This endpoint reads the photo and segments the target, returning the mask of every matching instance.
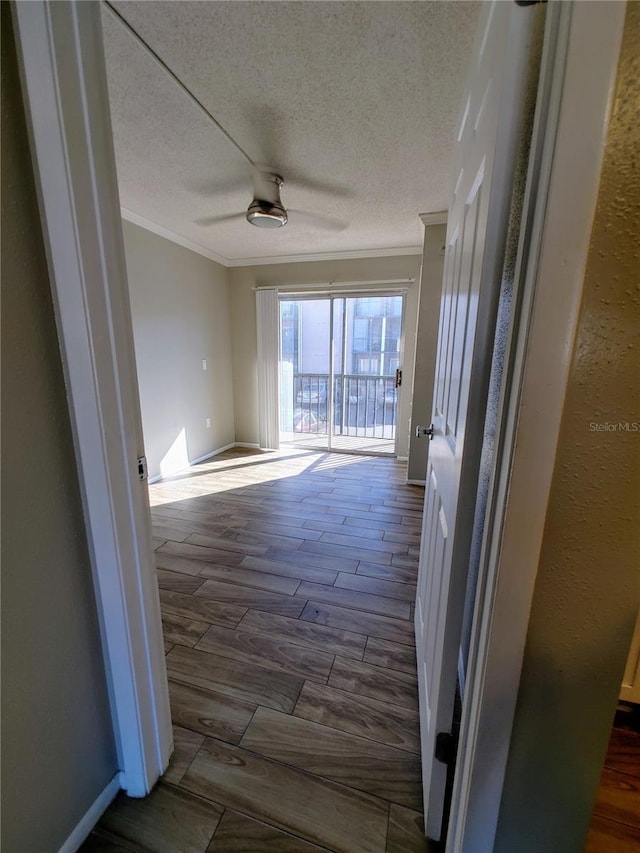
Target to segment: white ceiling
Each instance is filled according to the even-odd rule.
[[[113,4],[254,160],[272,167],[285,177],[282,199],[286,208],[318,212],[343,224],[342,230],[322,230],[291,213],[287,227],[264,231],[242,220],[205,226],[195,223],[200,218],[245,211],[252,197],[250,170],[241,155],[103,5],[103,26],[121,204],[126,210],[207,250],[231,265],[258,259],[344,253],[390,254],[420,246],[421,234],[418,214],[447,208],[451,147],[480,3],[471,2],[354,2],[306,2],[244,2],[163,2],[130,0]],[[297,187],[294,177],[305,178],[316,188]]]

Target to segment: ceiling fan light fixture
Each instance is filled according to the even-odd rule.
[[[288,218],[286,210],[281,206],[271,202],[254,199],[247,211],[246,218],[249,223],[257,227],[266,228],[278,228],[287,224]]]

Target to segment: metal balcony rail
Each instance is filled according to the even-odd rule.
[[[386,439],[394,439],[397,409],[397,392],[394,375],[377,376],[335,373],[334,378],[333,419],[333,435],[342,435]],[[329,398],[330,374],[293,373],[293,417],[291,432],[327,434],[329,426]]]

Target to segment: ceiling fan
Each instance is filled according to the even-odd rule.
[[[144,39],[109,0],[103,0],[105,6],[139,44],[229,141],[250,166],[253,179],[253,198],[246,212],[207,217],[195,221],[196,224],[205,226],[245,219],[256,227],[274,229],[287,225],[290,212],[296,221],[306,221],[310,226],[325,230],[344,230],[348,224],[314,211],[286,210],[279,195],[285,181],[276,168],[259,166],[158,54]],[[307,178],[289,172],[289,182],[304,188],[319,191],[329,192],[334,196],[351,194],[339,187],[329,184],[320,184]],[[259,129],[261,137],[265,133],[265,124],[274,123],[278,118],[268,106],[255,109],[256,115],[260,114],[262,125]],[[276,134],[267,133],[273,140]]]
[[[311,226],[325,230],[344,230],[346,224],[338,220],[314,211],[287,210],[281,201],[280,191],[286,181],[274,171],[255,167],[253,171],[253,198],[246,211],[216,216],[206,217],[196,220],[196,224],[204,226],[227,222],[239,221],[243,219],[256,227],[273,229],[282,227],[288,223],[291,213],[294,221],[306,222]]]

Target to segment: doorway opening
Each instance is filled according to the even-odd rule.
[[[384,455],[396,455],[398,400],[402,378],[401,363],[403,335],[404,294],[367,294],[353,296],[294,297],[290,294],[281,296],[279,302],[279,401],[280,444],[309,447],[315,449]]]

